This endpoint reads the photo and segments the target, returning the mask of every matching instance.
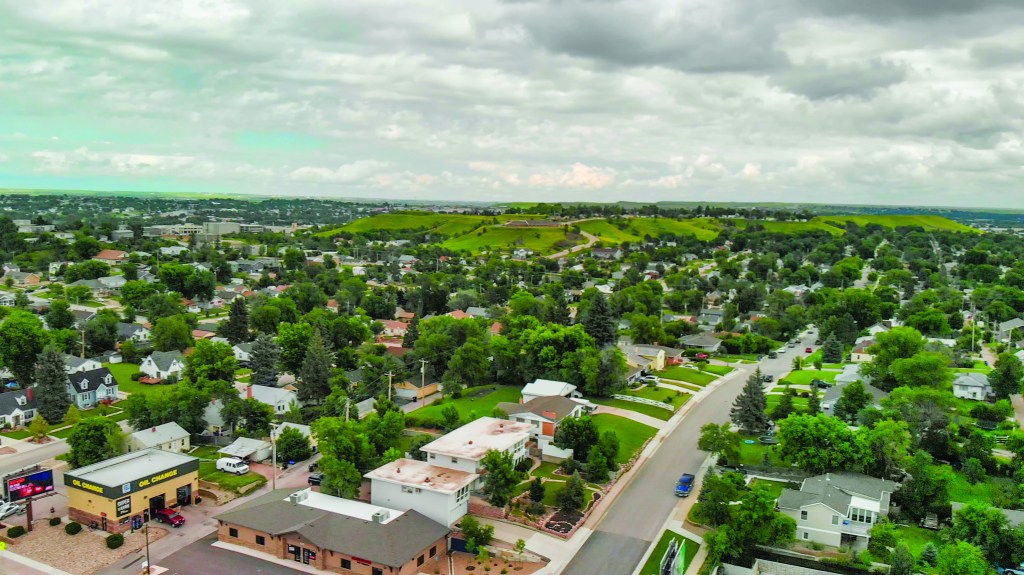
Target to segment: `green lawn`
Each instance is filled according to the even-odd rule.
[[[552,253],[564,248],[559,245],[567,239],[566,231],[560,227],[531,228],[527,227],[509,227],[502,225],[495,225],[482,228],[460,236],[449,239],[440,245],[445,248],[456,251],[467,251],[473,253],[491,250],[508,251],[522,247],[532,250],[540,254]],[[579,243],[570,241],[569,246]]]
[[[775,446],[764,445],[757,441],[756,437],[748,437],[744,436],[743,439],[751,439],[755,441],[753,444],[741,443],[740,450],[740,463],[752,466],[759,466],[763,465],[763,458],[765,453],[770,451],[771,455],[770,463],[774,466],[786,466],[786,463],[779,458],[775,449],[769,449]]]
[[[599,414],[591,416],[599,431],[612,430],[617,434],[620,444],[620,450],[615,462],[622,464],[628,461],[641,447],[648,439],[654,436],[657,430],[652,427],[621,417],[609,414]]]
[[[716,354],[714,358],[723,361],[733,363],[756,363],[757,361],[758,354]]]
[[[1009,483],[1010,479],[998,477],[991,477],[986,481],[979,483],[975,485],[971,485],[962,474],[958,473],[947,467],[949,474],[948,488],[951,501],[965,503],[980,502],[990,504],[992,503],[992,493],[996,485]]]
[[[268,480],[263,476],[254,472],[249,472],[243,475],[239,475],[231,474],[216,470],[216,462],[204,460],[200,462],[199,477],[204,480],[218,484],[222,489],[238,493],[242,487],[255,483],[264,484]]]
[[[219,447],[214,445],[202,445],[195,448],[188,454],[199,459],[214,460],[218,459],[222,456],[218,452]]]
[[[804,385],[809,386],[813,379],[820,379],[834,384],[836,378],[842,372],[809,369],[811,370],[804,369],[799,371],[794,371],[782,378],[778,383],[782,384],[786,381],[793,385]]]
[[[661,377],[682,381],[702,386],[705,386],[715,380],[716,376],[713,374],[687,368],[680,366],[674,366],[657,373]]]
[[[723,376],[733,371],[734,371],[734,367],[709,364],[704,367],[703,371],[711,373],[719,376]]]
[[[16,430],[6,431],[1,434],[0,435],[14,439],[22,440],[27,438],[31,435],[27,429],[20,429]]]
[[[455,405],[462,418],[466,419],[470,417],[471,412],[475,412],[476,417],[490,416],[497,404],[501,402],[518,402],[521,396],[521,388],[512,386],[501,386],[493,385],[464,390],[462,398],[452,399],[446,396],[443,402],[429,405],[413,411],[410,415],[421,418],[428,418],[437,420],[441,419],[441,410],[448,405]]]
[[[565,485],[564,477],[556,481],[548,481],[544,483],[545,487],[545,494],[543,499],[543,503],[548,506],[553,507],[557,506],[556,499],[559,493],[564,489]],[[594,491],[587,487],[584,491],[584,505],[583,509],[587,508],[593,498]]]
[[[766,396],[767,404],[767,409],[769,413],[777,406],[781,399],[781,395],[772,395],[770,394]],[[793,406],[799,410],[806,410],[808,405],[808,398],[794,397],[793,400]]]
[[[699,549],[700,544],[674,532],[666,530],[662,535],[647,561],[641,569],[638,575],[659,575],[661,563],[663,557],[673,539],[677,540],[681,545],[684,554],[682,562],[682,569],[684,573]]]
[[[777,498],[781,495],[783,489],[787,488],[794,489],[800,489],[798,484],[779,481],[774,481],[762,479],[753,479],[750,484],[752,488],[755,484],[759,485],[766,486],[774,497]]]
[[[105,363],[103,366],[108,368],[118,384],[119,391],[125,392],[131,394],[144,394],[164,393],[172,386],[162,385],[150,385],[142,384],[131,379],[131,375],[139,371],[137,364],[126,363],[114,364]]]
[[[932,542],[937,548],[942,546],[938,531],[926,529],[918,526],[901,526],[898,527],[898,536],[900,541],[906,544],[915,558],[920,559],[921,553],[926,544]]]
[[[671,404],[673,409],[677,409],[687,402],[691,396],[687,393],[681,393],[673,389],[668,389],[648,386],[638,390],[625,392],[625,395],[629,395],[653,400]]]
[[[629,410],[663,420],[668,420],[673,415],[673,411],[649,405],[612,398],[589,398],[589,400],[595,404]]]

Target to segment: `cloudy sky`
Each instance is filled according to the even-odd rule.
[[[735,200],[1021,207],[1024,196],[1024,2],[1013,0],[162,0],[158,2],[94,0],[0,0],[0,187],[191,191],[454,200]]]

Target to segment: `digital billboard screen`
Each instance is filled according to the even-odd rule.
[[[52,492],[54,488],[53,470],[41,470],[30,474],[8,479],[6,483],[9,501],[14,502],[26,499],[32,497]]]

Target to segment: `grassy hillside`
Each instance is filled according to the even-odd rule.
[[[601,241],[614,244],[618,244],[628,241],[632,242],[641,240],[646,236],[656,237],[668,233],[679,235],[693,235],[702,240],[710,240],[715,238],[721,229],[720,223],[713,219],[680,219],[658,218],[631,218],[623,230],[605,220],[596,220],[579,223],[581,229],[599,237]]]
[[[458,237],[451,238],[440,244],[445,248],[457,251],[466,251],[474,253],[490,250],[507,251],[521,247],[529,249],[540,254],[554,253],[562,249],[558,244],[566,240],[566,231],[561,228],[517,228],[498,225],[486,227]],[[573,244],[581,242],[576,240]]]
[[[978,231],[970,227],[941,216],[931,215],[869,215],[867,216],[818,216],[813,220],[825,222],[838,222],[841,227],[843,222],[852,221],[863,227],[869,224],[876,224],[886,227],[893,228],[909,226],[920,226],[926,230],[974,233]]]
[[[417,231],[421,230],[446,236],[453,236],[467,233],[487,222],[490,218],[483,216],[452,214],[437,214],[429,212],[397,212],[373,216],[356,220],[336,229],[319,232],[316,237],[329,237],[340,232],[360,233],[378,231]]]

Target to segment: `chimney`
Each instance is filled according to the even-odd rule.
[[[248,385],[246,388],[246,397],[247,399],[251,399],[253,397],[252,392],[252,385]]]
[[[472,445],[473,443],[472,439],[471,441],[470,439],[468,442],[468,445]]]
[[[29,386],[26,390],[26,396],[28,401],[32,401],[33,399],[33,388]]]

